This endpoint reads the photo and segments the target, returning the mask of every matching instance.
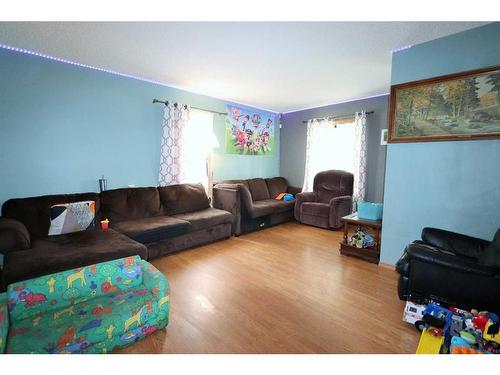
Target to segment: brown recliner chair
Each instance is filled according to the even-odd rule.
[[[303,192],[296,195],[296,201],[294,211],[295,219],[301,223],[316,226],[323,228],[341,228],[340,218],[351,213],[352,207],[353,181],[353,174],[345,171],[337,170],[328,170],[319,173],[314,177],[313,188],[313,192]]]

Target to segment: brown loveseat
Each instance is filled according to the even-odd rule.
[[[313,192],[303,192],[296,195],[295,216],[296,220],[305,224],[326,228],[337,228],[341,227],[340,218],[351,213],[352,207],[353,181],[353,174],[345,171],[337,170],[328,170],[319,173],[314,177],[313,188]]]
[[[288,221],[293,219],[294,201],[288,202],[274,199],[278,194],[283,193],[298,194],[302,188],[293,187],[289,186],[287,180],[282,177],[275,177],[266,179],[258,178],[243,180],[228,180],[220,182],[215,185],[213,190],[214,200],[214,207],[231,212],[234,218],[233,227],[234,234],[237,235]]]
[[[163,187],[127,188],[106,191],[100,194],[94,193],[55,195],[7,200],[4,204],[0,221],[0,253],[4,253],[3,287],[14,282],[73,268],[137,254],[146,260],[176,251],[230,237],[233,218],[231,214],[225,211],[211,208],[203,186],[199,184],[182,184]],[[96,203],[96,221],[106,218],[110,219],[110,230],[102,231],[97,224],[95,228],[79,232],[53,236],[48,236],[50,221],[50,207],[55,204],[74,202],[94,199]]]

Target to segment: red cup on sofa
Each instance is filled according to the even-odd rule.
[[[109,228],[109,220],[107,219],[100,221],[101,227],[101,229],[104,230],[108,230]]]

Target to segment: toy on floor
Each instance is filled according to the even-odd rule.
[[[416,354],[439,354],[443,345],[445,339],[443,335],[436,335],[434,334],[426,328],[424,328],[417,348]]]
[[[446,308],[436,303],[432,302],[422,311],[422,319],[414,322],[415,326],[423,332],[417,350],[418,354],[442,353],[459,354],[495,354],[500,353],[500,319],[496,314],[484,311],[478,312],[476,309],[469,312],[452,307]],[[435,349],[439,342],[441,342],[439,349]]]
[[[358,229],[350,238],[348,241],[348,245],[354,246],[358,248],[366,248],[371,247],[375,245],[375,242],[373,237],[367,234],[360,229]]]
[[[417,321],[421,321],[423,317],[423,312],[426,306],[422,304],[417,303],[417,301],[408,300],[406,303],[404,312],[403,317],[403,321],[407,322],[411,324],[415,324]]]

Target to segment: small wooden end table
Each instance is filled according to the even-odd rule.
[[[357,213],[354,213],[343,217],[339,220],[344,224],[344,231],[343,240],[340,244],[340,254],[357,257],[372,263],[378,264],[380,257],[380,243],[382,224],[382,220],[377,220],[377,221],[358,218]],[[373,236],[375,243],[373,246],[365,248],[360,248],[348,244],[348,239],[350,232],[353,229],[352,233],[360,229],[364,232]]]

